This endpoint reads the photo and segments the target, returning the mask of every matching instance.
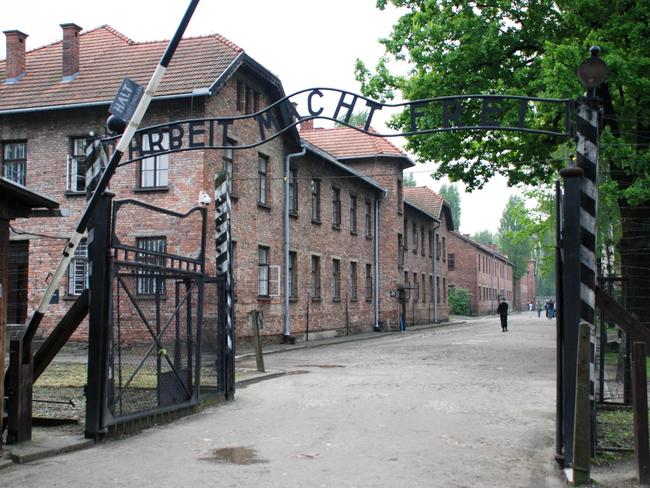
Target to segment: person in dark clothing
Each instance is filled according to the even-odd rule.
[[[507,324],[507,319],[508,305],[504,298],[499,304],[496,311],[500,315],[500,319],[502,330],[502,332],[506,332],[508,331]]]

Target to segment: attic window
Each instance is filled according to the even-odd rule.
[[[255,90],[242,81],[237,81],[236,106],[236,111],[246,114],[251,114],[257,112],[260,107],[260,93]]]

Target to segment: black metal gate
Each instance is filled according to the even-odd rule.
[[[206,208],[196,206],[184,215],[134,200],[114,201],[112,216],[111,243],[111,263],[110,336],[108,342],[106,408],[106,427],[195,405],[199,402],[205,265],[205,236]]]

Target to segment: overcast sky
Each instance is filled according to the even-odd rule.
[[[375,8],[375,0],[329,0],[325,2],[309,0],[238,0],[234,2],[219,0],[201,0],[186,32],[186,37],[219,33],[241,47],[252,57],[280,78],[287,94],[309,87],[332,87],[360,93],[359,85],[354,78],[354,65],[356,58],[362,58],[371,67],[384,51],[377,39],[387,36],[400,11],[393,9],[380,11]],[[106,23],[135,41],[168,40],[173,34],[188,4],[188,0],[22,0],[3,3],[0,15],[1,31],[16,29],[28,34],[27,50],[61,40],[61,23],[74,22],[87,31]],[[507,188],[503,179],[498,178],[488,184],[483,191],[462,195],[461,232],[472,234],[483,229],[496,230],[504,207],[512,190]],[[431,165],[414,167],[417,185],[426,185],[437,191],[442,183],[429,178]],[[0,59],[5,59],[5,41],[0,43]],[[381,119],[374,119],[373,123],[381,123]],[[399,146],[401,141],[393,139]]]

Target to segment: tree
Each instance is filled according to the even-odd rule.
[[[485,245],[493,244],[497,244],[497,236],[493,233],[488,230],[483,230],[474,234],[471,238],[475,241]]]
[[[524,201],[521,197],[514,195],[509,198],[500,221],[500,226],[498,232],[498,245],[501,251],[506,254],[514,266],[513,276],[516,281],[528,271],[528,263],[532,256],[533,243],[531,237],[531,231],[532,221],[530,217]]]
[[[366,120],[368,115],[368,111],[361,111],[357,112],[353,112],[346,126],[340,118],[339,121],[335,122],[335,127],[345,127],[349,126],[356,127],[365,125]]]
[[[443,183],[440,188],[439,193],[443,198],[451,207],[452,218],[455,230],[459,230],[460,226],[461,210],[461,199],[459,191],[456,185],[452,184],[448,185]]]
[[[412,174],[408,173],[405,173],[403,177],[403,186],[406,187],[416,187],[417,185],[415,179]]]
[[[464,315],[468,316],[471,312],[470,307],[470,295],[468,290],[464,288],[450,288],[448,298],[450,310],[450,313],[456,315]]]
[[[604,124],[606,128],[601,141],[601,171],[608,171],[607,183],[621,215],[620,241],[616,243],[628,308],[644,320],[650,320],[650,302],[634,290],[648,290],[647,277],[650,267],[650,225],[644,224],[650,204],[650,26],[650,10],[646,2],[616,0],[609,2],[586,0],[565,1],[537,0],[479,2],[466,0],[377,0],[380,10],[390,3],[407,9],[383,43],[387,52],[372,73],[361,61],[357,61],[356,74],[365,95],[378,99],[392,99],[398,91],[406,99],[414,100],[446,95],[486,93],[577,99],[585,92],[575,76],[576,68],[587,55],[590,45],[600,45],[609,68],[609,82],[598,89],[598,94],[605,102]],[[554,137],[502,132],[468,131],[411,137],[406,148],[421,161],[439,161],[434,177],[447,176],[453,181],[464,181],[469,189],[479,188],[494,174],[505,174],[513,185],[522,182],[534,185],[549,183],[574,149],[572,141],[562,141]],[[561,123],[562,115],[539,104],[531,120],[526,121],[529,127]],[[389,67],[393,60],[405,62],[409,70],[405,76],[391,74]],[[408,128],[408,115],[403,114],[392,120],[394,128]]]

